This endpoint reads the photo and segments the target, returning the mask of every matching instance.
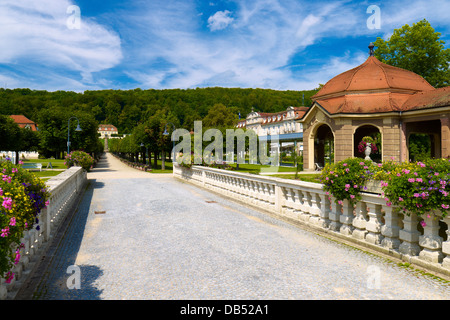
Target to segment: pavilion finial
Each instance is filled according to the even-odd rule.
[[[374,56],[374,47],[375,47],[373,43],[371,42],[368,47],[369,49],[369,56]]]

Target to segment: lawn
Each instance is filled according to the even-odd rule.
[[[296,181],[297,180],[309,182],[321,183],[320,180],[320,175],[322,174],[298,174]],[[274,177],[287,179],[291,179],[295,180],[295,174],[273,174],[267,176]]]
[[[259,174],[263,172],[271,173],[272,172],[291,172],[295,173],[296,170],[295,167],[288,167],[280,166],[282,167],[264,165],[252,164],[239,164],[239,169],[235,170],[236,171],[240,172],[244,172],[256,174]],[[231,164],[230,166],[234,168],[236,168],[236,164]]]
[[[65,159],[23,159],[22,161],[25,163],[41,163],[43,169],[46,169],[48,164],[51,163],[53,169],[67,169],[65,165],[64,164]]]

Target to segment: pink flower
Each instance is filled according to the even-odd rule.
[[[442,204],[441,206],[442,208],[447,210],[448,208],[449,210],[450,206],[445,204]]]
[[[420,223],[422,226],[423,227],[425,227],[427,225],[425,221],[422,220]]]
[[[405,200],[401,197],[399,197],[399,200],[400,202],[403,201]]]
[[[347,188],[350,188],[350,184],[346,184],[345,187],[345,188],[349,189]]]
[[[12,168],[12,173],[17,173],[18,171],[18,169],[16,168]]]
[[[344,163],[343,165],[344,167],[347,166],[347,163]]]
[[[343,205],[343,201],[342,200],[338,200],[338,204]]]
[[[3,229],[2,228],[0,236],[2,237],[6,237],[8,236],[10,231],[9,228],[10,227],[7,227]]]
[[[355,198],[355,195],[350,195],[350,198],[353,199]]]
[[[18,165],[23,165],[24,162],[21,160],[20,159],[18,163],[20,164]]]
[[[421,178],[416,178],[416,182],[423,182],[423,179]]]
[[[13,216],[10,220],[9,226],[10,225],[11,226],[15,226],[16,224],[16,218],[14,217]]]
[[[10,210],[12,209],[13,201],[10,197],[4,197],[4,199],[2,205],[5,209]]]
[[[10,271],[8,271],[6,275],[5,281],[6,283],[10,283],[12,280],[13,278],[14,280],[14,273]]]
[[[2,176],[2,180],[8,182],[6,183],[11,183],[12,179],[10,176],[4,175]]]
[[[0,189],[0,196],[4,195],[3,194],[3,191],[1,187]]]
[[[409,177],[408,182],[412,183],[416,180],[414,178],[410,178]]]
[[[345,170],[346,174],[347,173],[350,171],[347,167]]]

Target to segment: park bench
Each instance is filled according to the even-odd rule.
[[[42,171],[42,164],[40,163],[24,163],[22,166],[22,168],[27,169],[39,169],[39,171]]]
[[[322,171],[323,170],[323,166],[321,164],[317,163],[315,163],[315,171]]]

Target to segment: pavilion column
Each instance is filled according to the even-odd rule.
[[[448,158],[450,155],[450,120],[447,116],[446,118],[442,118],[440,119],[441,123],[441,157],[444,158]]]

